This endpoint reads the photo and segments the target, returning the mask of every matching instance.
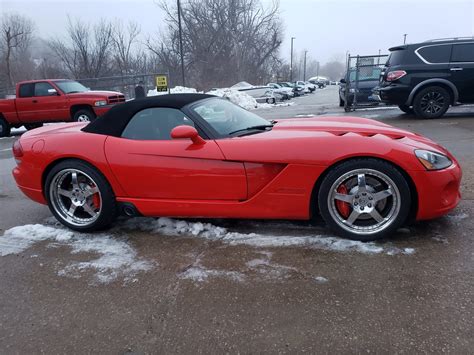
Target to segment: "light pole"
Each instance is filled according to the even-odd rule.
[[[318,60],[317,63],[317,75],[316,75],[318,79],[317,79],[319,82],[319,74],[320,64]]]
[[[296,37],[291,37],[291,47],[290,64],[290,82],[292,82],[293,76],[293,42],[295,38]]]
[[[406,44],[406,40],[407,34],[402,35],[404,36],[404,44]]]
[[[307,52],[309,51],[305,50],[304,55],[304,64],[303,77],[303,81],[306,81],[306,66]]]
[[[182,34],[181,15],[181,9],[180,0],[177,0],[178,21],[179,33],[180,53],[181,65],[182,82],[183,88],[185,85],[185,80],[184,65],[183,46]]]

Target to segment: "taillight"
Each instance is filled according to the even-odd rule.
[[[12,149],[14,157],[16,158],[20,158],[23,157],[23,150],[19,140],[17,140],[13,145]]]
[[[390,81],[389,82],[397,80],[401,78],[407,74],[406,71],[402,70],[395,70],[397,71],[392,71],[387,74],[386,81]]]

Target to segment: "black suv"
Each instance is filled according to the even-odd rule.
[[[398,105],[403,112],[414,113],[418,116],[425,118],[434,118],[442,116],[448,109],[450,105],[474,102],[474,38],[464,39],[451,39],[433,40],[421,43],[405,45],[390,48],[391,53],[383,71],[380,76],[379,86],[374,89],[374,94],[379,96],[380,100],[386,103]]]

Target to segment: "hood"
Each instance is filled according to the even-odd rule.
[[[421,135],[374,120],[363,118],[346,116],[342,117],[330,116],[308,119],[300,119],[280,120],[271,131],[278,135],[281,131],[291,136],[291,132],[307,134],[324,135],[328,134],[340,137],[352,135],[371,138],[372,137],[387,138],[420,149],[427,149],[436,150],[445,154],[449,153],[446,149],[428,138]]]
[[[79,96],[83,97],[86,96],[95,97],[106,98],[110,96],[123,96],[123,94],[119,92],[109,91],[90,90],[90,91],[83,92],[77,93],[71,93],[66,95],[71,96]]]

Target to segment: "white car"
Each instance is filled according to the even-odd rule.
[[[269,83],[266,85],[272,88],[273,88],[273,92],[280,95],[285,99],[289,99],[294,96],[294,94],[293,89],[289,87],[285,87],[275,83]]]
[[[300,86],[304,87],[304,92],[307,93],[311,93],[315,91],[317,86],[307,81],[297,81],[296,84]]]

